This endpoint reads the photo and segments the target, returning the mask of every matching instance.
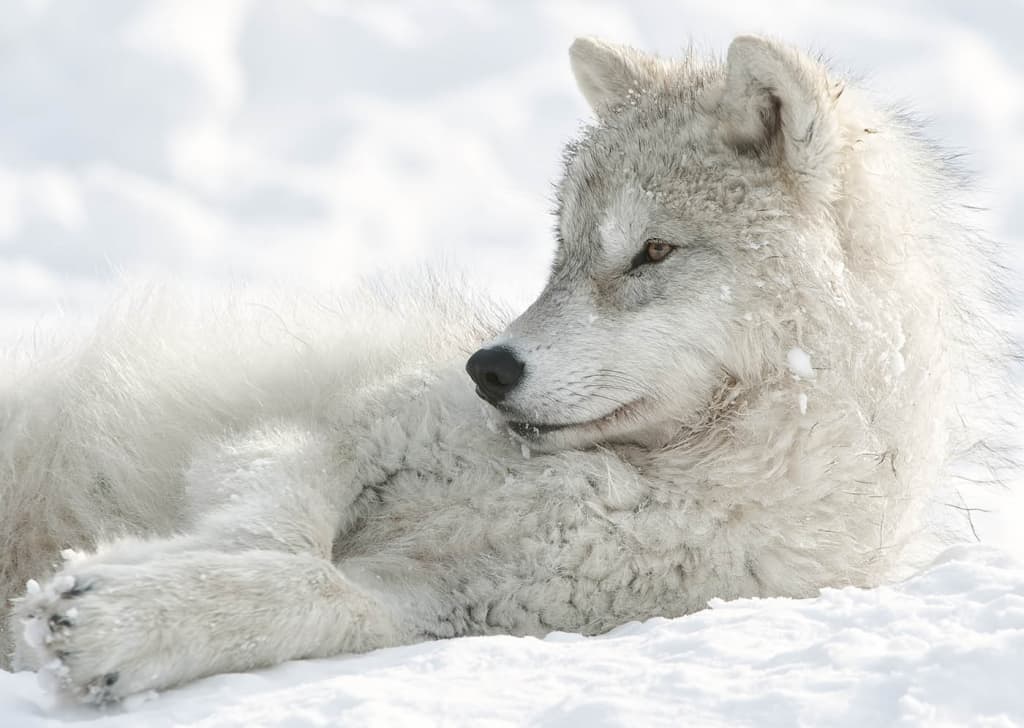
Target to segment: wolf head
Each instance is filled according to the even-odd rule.
[[[796,332],[782,332],[753,313],[774,306],[806,267],[821,271],[820,258],[833,255],[837,236],[830,207],[838,188],[840,135],[834,108],[838,93],[822,65],[783,45],[753,37],[739,37],[732,42],[725,62],[668,61],[590,39],[577,39],[569,53],[577,84],[599,119],[566,152],[564,177],[558,188],[557,251],[548,283],[538,299],[497,338],[470,358],[467,367],[480,395],[499,410],[513,432],[540,449],[582,447],[601,442],[636,442],[653,448],[670,444],[680,431],[703,419],[735,382],[755,379],[782,367]]]

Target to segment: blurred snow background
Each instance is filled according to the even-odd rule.
[[[551,251],[550,184],[557,176],[561,146],[589,116],[568,69],[566,50],[574,35],[595,34],[670,55],[688,44],[721,53],[738,32],[767,32],[828,53],[836,65],[864,76],[880,96],[904,102],[934,120],[933,135],[954,149],[965,149],[980,178],[979,201],[989,207],[988,230],[1021,257],[1024,220],[1019,170],[1024,166],[1024,5],[1018,1],[814,2],[500,2],[489,0],[330,1],[326,0],[65,0],[0,0],[0,343],[21,339],[56,312],[87,317],[98,311],[120,275],[178,275],[215,284],[244,281],[338,287],[367,272],[442,258],[468,270],[474,281],[521,305],[540,289]]]

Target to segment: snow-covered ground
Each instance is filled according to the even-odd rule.
[[[0,344],[30,345],[37,334],[89,322],[126,277],[179,276],[214,287],[235,283],[343,288],[361,275],[440,259],[466,270],[471,280],[521,306],[540,289],[551,250],[549,183],[557,176],[561,146],[588,116],[568,69],[566,50],[574,35],[593,33],[671,55],[687,44],[721,53],[737,32],[766,32],[826,52],[838,66],[864,76],[881,97],[903,101],[933,120],[932,135],[969,155],[988,232],[1008,245],[1010,265],[1024,273],[1024,43],[1024,4],[1004,0],[808,1],[559,2],[480,0],[108,0],[104,2],[0,1]],[[487,724],[1024,725],[1024,542],[1022,497],[993,494],[974,520],[988,545],[950,551],[942,564],[892,589],[828,592],[816,600],[741,601],[674,621],[657,620],[589,640],[560,635],[543,641],[500,638],[460,640],[282,667],[256,674],[216,677],[134,706],[127,713],[55,706],[28,675],[0,674],[0,725],[168,725]]]
[[[0,676],[0,726],[40,728],[84,721],[107,728],[150,726],[407,726],[713,726],[929,726],[1024,726],[1024,692],[1020,688],[1024,659],[1024,565],[996,549],[978,545],[950,549],[926,572],[896,586],[869,590],[827,590],[814,600],[770,599],[712,603],[711,609],[680,619],[630,623],[594,639],[556,632],[543,640],[506,637],[470,638],[383,650],[366,655],[293,663],[250,674],[221,675],[103,712],[74,705],[59,705],[36,686],[33,674]]]

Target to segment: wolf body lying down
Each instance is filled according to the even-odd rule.
[[[726,61],[667,61],[592,40],[577,40],[570,53],[576,79],[599,120],[568,148],[558,207],[557,250],[549,282],[538,300],[499,334],[478,304],[439,296],[396,311],[381,297],[343,315],[345,326],[286,347],[209,323],[182,329],[152,310],[117,317],[73,354],[41,360],[4,393],[0,597],[15,598],[8,631],[15,666],[45,669],[60,689],[87,700],[105,701],[219,672],[439,638],[496,633],[540,635],[555,629],[596,634],[629,620],[686,614],[715,597],[812,595],[822,586],[877,584],[896,560],[950,452],[963,344],[976,334],[984,271],[976,239],[960,225],[955,180],[902,118],[874,105],[815,60],[773,41],[741,36],[731,44]]]

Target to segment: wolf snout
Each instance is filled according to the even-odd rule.
[[[525,366],[512,351],[504,347],[482,348],[472,355],[467,362],[466,369],[469,375],[477,386],[476,391],[478,395],[492,405],[499,403],[507,393],[516,387],[522,377]]]

